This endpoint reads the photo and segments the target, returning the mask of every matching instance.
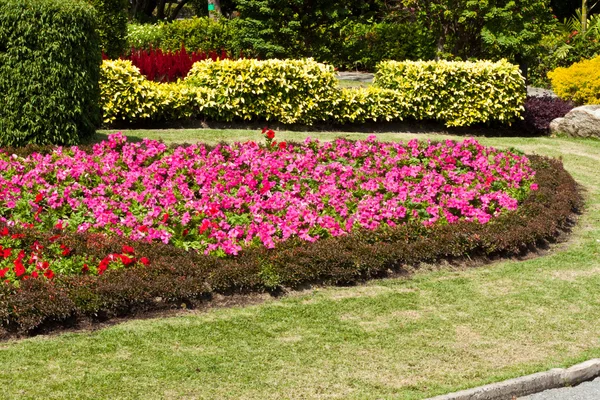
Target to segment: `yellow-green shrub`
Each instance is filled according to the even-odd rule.
[[[332,109],[328,118],[333,122],[340,123],[349,123],[371,121],[384,121],[401,120],[407,116],[408,110],[403,94],[397,90],[384,89],[377,87],[370,87],[366,88],[348,88],[338,89],[335,98],[332,103]]]
[[[442,121],[448,126],[465,126],[494,120],[509,123],[520,116],[526,96],[524,80],[517,66],[516,67],[504,60],[498,62],[482,61],[475,62],[421,61],[416,62],[410,61],[388,61],[378,64],[374,85],[384,88],[397,90],[402,92],[411,117],[421,120],[425,119]]]
[[[274,120],[284,123],[311,123],[325,119],[327,106],[335,95],[337,82],[333,67],[316,62],[312,59],[298,60],[270,60],[262,61],[246,59],[242,60],[223,60],[216,62],[209,60],[195,63],[184,82],[193,87],[204,87],[216,90],[220,109],[219,118],[228,121],[238,118],[247,120],[258,119]]]
[[[216,117],[216,91],[207,88],[191,87],[180,82],[167,84],[148,81],[129,60],[119,60],[113,61],[105,60],[102,65],[100,78],[101,102],[104,123],[123,122],[136,122],[146,120],[175,120],[185,118],[197,117],[201,115]]]
[[[567,68],[560,67],[548,73],[548,77],[550,78],[553,90],[559,97],[565,100],[571,100],[580,104],[600,104],[600,56],[591,59],[578,62]]]

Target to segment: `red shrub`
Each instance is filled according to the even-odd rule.
[[[164,52],[160,49],[142,50],[138,50],[132,49],[129,56],[120,58],[131,60],[133,64],[140,69],[140,71],[147,79],[159,82],[172,82],[185,77],[195,62],[210,59],[214,61],[218,59],[225,59],[230,58],[224,49],[220,53],[216,51],[202,52],[188,52],[183,45],[181,49],[175,52]]]

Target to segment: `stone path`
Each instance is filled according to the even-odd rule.
[[[348,80],[361,82],[365,83],[369,83],[373,81],[374,75],[373,73],[358,72],[350,71],[344,72],[338,72],[338,79],[343,80]],[[527,91],[528,96],[540,97],[544,96],[548,96],[555,97],[555,94],[550,90],[545,89],[541,88],[529,87],[528,86]]]
[[[574,387],[553,389],[525,397],[518,398],[521,400],[596,400],[600,399],[600,378],[596,378],[594,381],[586,382]]]

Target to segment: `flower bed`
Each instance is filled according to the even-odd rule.
[[[380,143],[373,138],[355,142],[339,139],[329,144],[308,140],[304,144],[276,143],[273,131],[265,131],[267,145],[247,143],[209,147],[202,145],[170,147],[158,142],[127,143],[122,135],[111,135],[108,141],[86,148],[55,148],[18,156],[9,151],[0,156],[2,201],[0,205],[6,229],[0,230],[1,251],[0,268],[9,284],[0,285],[0,320],[6,330],[22,332],[82,317],[107,317],[184,303],[191,304],[216,292],[263,290],[312,282],[347,283],[376,276],[417,263],[445,258],[519,252],[553,237],[567,225],[572,212],[582,204],[575,183],[556,161],[485,148],[472,139],[461,142],[430,143],[413,140],[406,144]]]

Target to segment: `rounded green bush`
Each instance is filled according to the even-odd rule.
[[[0,111],[0,146],[21,146],[29,143],[42,144],[75,144],[83,137],[92,135],[100,121],[99,94],[98,80],[100,71],[101,55],[96,26],[96,13],[92,6],[80,0],[1,0],[0,5],[0,92],[4,98]]]

